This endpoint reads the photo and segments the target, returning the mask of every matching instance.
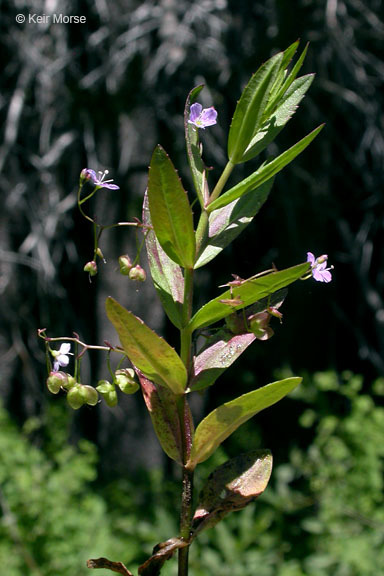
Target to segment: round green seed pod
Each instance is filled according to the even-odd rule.
[[[82,393],[85,403],[89,405],[94,406],[98,403],[98,392],[92,386],[86,385],[82,385]]]
[[[75,410],[79,409],[79,408],[85,404],[85,400],[82,391],[82,386],[79,384],[77,384],[71,388],[68,392],[67,397],[67,401],[71,408]]]
[[[133,369],[123,369],[121,370],[117,370],[115,373],[114,383],[118,386],[121,391],[126,394],[133,394],[139,390],[139,386],[135,379],[135,374]]]
[[[46,382],[48,388],[50,392],[54,394],[58,394],[61,388],[66,386],[67,380],[67,376],[64,372],[58,371],[52,371],[49,375]]]

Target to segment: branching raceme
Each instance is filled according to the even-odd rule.
[[[106,312],[120,339],[120,346],[97,346],[85,344],[77,337],[49,338],[44,330],[38,331],[47,346],[48,389],[55,394],[66,390],[68,403],[76,410],[85,404],[95,405],[101,396],[110,407],[118,403],[118,391],[130,394],[140,389],[162,448],[182,469],[182,487],[179,535],[155,546],[151,557],[138,568],[140,576],[156,576],[164,564],[178,550],[178,576],[188,575],[188,551],[193,540],[205,529],[211,527],[232,511],[242,509],[265,491],[272,469],[272,456],[268,450],[258,450],[236,456],[214,471],[196,500],[193,493],[193,476],[196,466],[210,457],[225,439],[247,420],[280,400],[299,385],[301,377],[286,378],[249,392],[218,407],[205,417],[195,428],[188,402],[189,394],[209,387],[256,340],[267,340],[274,334],[270,324],[273,318],[282,319],[281,308],[289,285],[298,280],[312,277],[319,282],[331,282],[331,267],[327,267],[327,255],[317,257],[308,251],[306,261],[281,271],[274,266],[247,279],[234,275],[218,296],[195,311],[193,307],[194,273],[213,259],[249,225],[269,196],[275,175],[300,154],[321,131],[321,125],[276,158],[266,160],[252,174],[228,189],[226,182],[237,166],[259,155],[276,137],[292,116],[313,81],[313,74],[297,77],[306,53],[306,48],[293,66],[289,68],[299,43],[295,43],[283,52],[275,55],[258,69],[244,90],[236,107],[228,135],[228,163],[211,192],[208,170],[203,161],[200,131],[217,124],[217,111],[212,107],[204,109],[197,99],[203,86],[196,87],[189,94],[185,105],[184,120],[187,155],[200,212],[196,231],[190,201],[176,170],[164,149],[159,144],[154,151],[150,164],[147,190],[144,195],[142,218],[109,226],[101,226],[84,212],[84,205],[100,188],[119,189],[102,174],[86,168],[81,173],[77,204],[83,216],[92,223],[94,234],[94,258],[83,268],[93,277],[97,272],[97,258],[103,258],[99,243],[103,231],[114,226],[131,226],[143,232],[143,240],[138,242],[138,252],[133,262],[128,255],[119,256],[120,272],[134,281],[145,281],[145,271],[138,263],[142,247],[145,242],[151,276],[165,312],[180,334],[179,353],[132,312],[111,298],[106,299]],[[111,379],[100,381],[96,387],[81,383],[80,364],[84,353],[89,349],[105,351]],[[122,563],[101,558],[88,561],[89,568],[106,568],[122,574],[132,574]],[[206,328],[210,329],[200,350],[194,353],[192,342],[197,333],[203,333]],[[64,371],[70,363],[71,343],[75,344],[73,375]],[[120,359],[113,370],[111,366],[111,353],[117,353]],[[59,349],[51,348],[54,341],[62,341]]]

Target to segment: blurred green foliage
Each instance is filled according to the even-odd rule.
[[[362,378],[350,373],[321,372],[305,378],[304,384],[294,393],[292,403],[299,416],[297,425],[301,432],[285,457],[276,459],[271,484],[261,499],[241,512],[231,515],[215,528],[203,533],[191,548],[191,573],[196,576],[219,573],[223,576],[315,576],[372,576],[384,562],[384,409],[376,404],[384,390],[381,379],[373,385],[374,397],[362,392]],[[51,433],[40,446],[34,445],[33,438],[41,422],[29,420],[21,431],[12,423],[4,410],[0,412],[0,565],[7,568],[7,576],[60,576],[90,574],[85,566],[86,558],[103,556],[122,561],[133,571],[150,555],[153,544],[176,535],[178,531],[177,505],[178,497],[173,483],[159,470],[140,472],[126,480],[118,479],[102,486],[96,484],[97,458],[94,447],[82,440],[75,449],[67,441],[68,415],[61,407],[50,408],[44,424]],[[212,469],[227,457],[221,448],[218,454],[199,467],[197,483],[202,483]],[[170,560],[163,570],[165,576],[176,575],[176,563]],[[239,435],[237,448],[249,449],[249,437]]]

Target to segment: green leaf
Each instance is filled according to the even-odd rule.
[[[235,110],[230,129],[228,139],[228,157],[231,162],[235,164],[243,162],[243,155],[248,146],[258,129],[269,97],[271,88],[275,81],[283,57],[283,53],[279,53],[263,64],[251,78],[243,92]]]
[[[184,123],[187,154],[195,189],[201,205],[204,207],[209,195],[207,192],[206,167],[202,159],[198,131],[193,125],[188,122],[191,104],[195,102],[198,95],[204,86],[200,85],[192,89],[187,98],[184,113]]]
[[[227,301],[231,299],[231,291],[227,290],[218,297],[204,305],[193,317],[190,322],[190,327],[191,331],[208,326],[232,314],[234,310],[240,310],[272,294],[278,290],[287,286],[305,275],[310,270],[310,264],[307,262],[296,266],[243,281],[241,285],[232,287],[232,299],[242,301],[235,305],[230,305],[222,301]]]
[[[195,265],[196,269],[202,267],[214,258],[228,245],[251,223],[253,219],[265,202],[273,185],[273,178],[258,188],[254,194],[249,194],[235,200],[222,208],[212,212],[209,216],[208,242],[198,259]]]
[[[252,333],[247,333],[235,335],[227,330],[220,330],[213,338],[209,340],[209,345],[194,358],[193,369],[193,375],[188,390],[193,391],[202,390],[213,384],[217,379],[248,347],[257,337]]]
[[[194,539],[202,530],[212,527],[224,518],[229,512],[241,510],[263,493],[267,486],[272,472],[272,456],[269,450],[256,450],[245,454],[241,454],[219,466],[209,477],[199,496],[197,508],[194,514],[192,527]]]
[[[183,394],[187,383],[187,371],[182,361],[173,348],[153,331],[140,319],[124,308],[109,296],[106,302],[107,316],[114,326],[119,336],[122,347],[132,363],[143,372],[146,377],[156,383],[167,387],[175,394]]]
[[[184,295],[184,279],[181,267],[170,259],[161,247],[152,228],[147,193],[145,193],[143,204],[143,211],[142,215],[143,223],[147,228],[145,239],[150,271],[155,288],[158,294],[164,309],[171,322],[179,329],[182,327],[182,310]]]
[[[256,338],[254,334],[248,331],[247,318],[251,315],[263,312],[270,306],[276,308],[280,308],[285,298],[288,291],[285,289],[278,291],[238,313],[234,312],[236,326],[241,328],[234,333],[227,329],[220,330],[213,335],[193,359],[192,373],[190,377],[188,390],[191,391],[201,390],[213,384],[219,376],[237,360],[240,356]]]
[[[176,400],[176,396],[163,386],[156,385],[144,376],[142,372],[136,369],[145,403],[151,418],[156,435],[165,453],[172,459],[182,465],[183,461],[183,447],[182,438]]]
[[[164,251],[173,261],[186,268],[193,268],[195,257],[195,237],[193,225],[193,216],[186,192],[171,161],[162,146],[157,146],[152,156],[149,172],[148,187],[148,196],[150,213],[153,227],[158,240]]]
[[[312,141],[322,129],[324,125],[320,125],[300,141],[273,160],[262,164],[258,170],[219,197],[207,206],[207,211],[210,212],[227,205],[234,200],[244,195],[253,191],[280,171],[300,154]]]
[[[288,75],[285,69],[282,77],[283,81],[278,89],[272,88],[273,95],[268,104],[266,110],[266,114],[274,110],[277,105],[279,105],[279,102],[282,97],[296,78],[302,66],[307,53],[308,47],[308,43],[304,49],[298,60]],[[285,59],[283,59],[284,69],[288,66],[290,58],[285,64]]]
[[[289,87],[279,102],[277,109],[275,111],[262,126],[251,142],[244,154],[244,161],[248,161],[262,152],[276,137],[292,117],[296,110],[300,102],[309,88],[315,75],[311,74],[299,78]]]
[[[199,463],[203,462],[211,456],[222,442],[227,438],[241,425],[260,411],[276,403],[298,386],[302,379],[297,377],[294,377],[274,382],[254,391],[250,392],[222,405],[209,414],[198,426],[196,430],[192,446],[191,453],[187,466],[191,471]]]

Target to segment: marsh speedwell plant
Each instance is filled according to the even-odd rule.
[[[316,257],[309,251],[304,262],[280,271],[275,265],[246,279],[233,275],[217,296],[197,310],[193,307],[194,274],[224,250],[251,222],[269,196],[275,175],[300,154],[321,131],[321,125],[277,157],[263,162],[255,172],[231,187],[227,186],[228,178],[237,166],[254,158],[267,148],[291,118],[312,82],[313,74],[297,77],[305,57],[306,48],[293,66],[288,68],[299,44],[295,43],[285,51],[275,55],[259,68],[251,78],[238,101],[229,130],[227,148],[228,162],[217,182],[212,184],[210,172],[204,162],[200,134],[206,129],[214,129],[218,114],[214,107],[205,108],[197,101],[203,86],[198,86],[189,93],[185,104],[184,122],[187,155],[197,201],[192,203],[166,151],[159,144],[154,150],[150,164],[147,189],[144,195],[142,217],[103,227],[87,214],[85,204],[101,189],[117,190],[118,186],[104,174],[87,168],[81,171],[77,207],[92,225],[94,234],[94,255],[84,268],[91,277],[98,273],[98,261],[104,258],[99,244],[104,230],[116,226],[132,226],[140,238],[136,256],[123,255],[119,257],[120,272],[136,282],[146,281],[146,272],[139,264],[141,249],[145,243],[151,277],[165,312],[180,334],[180,345],[177,351],[134,314],[111,297],[106,301],[106,312],[120,339],[119,347],[106,343],[100,346],[83,343],[76,333],[71,337],[48,337],[45,329],[39,331],[47,349],[48,387],[53,394],[65,391],[70,406],[75,410],[86,404],[94,406],[102,399],[110,407],[117,405],[119,393],[133,394],[140,389],[158,439],[165,454],[180,466],[182,479],[179,534],[155,546],[152,554],[138,569],[140,576],[159,575],[164,563],[178,551],[178,576],[187,576],[189,547],[202,531],[215,525],[231,512],[244,508],[265,490],[272,471],[272,456],[268,450],[256,450],[235,456],[212,472],[198,497],[193,493],[193,477],[197,465],[209,458],[238,427],[259,412],[277,402],[299,385],[301,378],[291,377],[268,384],[219,406],[195,426],[190,409],[189,397],[213,385],[223,372],[232,365],[252,343],[269,339],[274,334],[271,325],[282,320],[281,308],[287,293],[287,286],[298,280],[311,278],[326,283],[331,281],[331,267],[327,267],[327,255]],[[102,380],[94,387],[81,381],[81,359],[90,348],[106,352],[110,380]],[[121,562],[100,558],[88,560],[88,568],[106,568],[125,575],[133,575]],[[73,363],[71,374],[65,371]]]

